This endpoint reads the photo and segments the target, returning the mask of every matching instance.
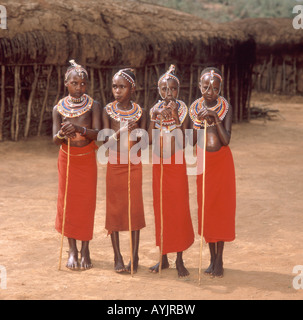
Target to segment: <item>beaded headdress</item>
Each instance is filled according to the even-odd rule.
[[[65,74],[65,80],[66,82],[68,78],[71,73],[75,71],[76,72],[78,73],[79,77],[81,76],[83,80],[85,74],[88,79],[88,74],[86,70],[80,65],[75,62],[75,60],[71,60],[68,62],[72,65],[71,66],[67,71]]]
[[[122,69],[117,72],[114,76],[113,79],[116,76],[120,76],[122,77],[130,83],[132,87],[135,87],[135,80],[127,73],[124,71],[129,71],[134,72],[134,70],[129,68],[125,68],[127,69]]]
[[[171,65],[166,73],[160,77],[158,83],[158,87],[159,87],[161,82],[165,79],[166,80],[171,79],[175,80],[178,84],[178,86],[180,86],[180,82],[178,78],[176,77],[174,73],[175,73],[175,66],[173,65]]]
[[[214,70],[210,70],[210,72],[205,72],[207,73],[202,74],[201,78],[201,82],[202,80],[205,76],[210,76],[212,82],[214,81],[214,77],[217,77],[222,83],[222,78],[217,72],[216,74]]]
[[[214,87],[213,86],[214,81],[214,77],[218,78],[220,81],[220,85],[219,94],[221,90],[222,77],[217,73],[213,70],[208,71],[210,72],[206,72],[202,74],[200,79],[202,83],[203,78],[207,76],[211,77],[210,78],[210,81],[208,87],[204,92],[201,87],[201,93],[203,94],[208,91],[210,86]]]

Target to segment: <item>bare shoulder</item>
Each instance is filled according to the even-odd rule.
[[[228,104],[228,108],[225,118],[227,118],[232,117],[233,111],[232,105],[229,103]]]
[[[94,111],[101,112],[101,104],[96,100],[93,101],[92,110]]]
[[[108,104],[102,108],[102,112],[103,116],[108,116],[109,117],[108,111],[107,110]]]
[[[107,105],[103,107],[102,110],[102,119],[104,128],[109,128],[110,126],[111,120],[110,116],[107,111]]]
[[[142,112],[141,111],[141,116],[138,123],[139,125],[142,129],[146,129],[147,121],[147,113],[145,109],[143,108],[141,108]]]
[[[95,108],[101,108],[101,105],[99,101],[95,100],[94,99],[92,107]]]
[[[53,117],[61,117],[61,116],[57,108],[57,106],[56,104],[53,108],[52,115],[53,113]]]

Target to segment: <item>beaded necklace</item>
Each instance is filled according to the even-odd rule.
[[[201,108],[205,109],[206,108],[208,109],[216,112],[221,122],[224,118],[227,113],[229,108],[229,105],[227,101],[224,97],[220,96],[219,96],[217,100],[217,101],[216,105],[212,107],[208,107],[205,105],[205,101],[203,97],[196,100],[192,103],[189,109],[189,114],[192,121],[193,121],[193,125],[194,129],[199,129],[203,127],[202,122],[197,119],[198,112],[199,112]],[[207,126],[215,126],[215,122],[211,124]]]
[[[120,122],[121,121],[125,121],[132,120],[137,121],[141,118],[142,114],[142,110],[140,106],[132,101],[131,102],[132,108],[129,110],[123,110],[118,108],[118,103],[119,102],[115,101],[110,103],[105,107],[108,115],[113,119]]]
[[[57,111],[62,115],[65,117],[70,118],[78,117],[82,115],[91,109],[94,101],[91,97],[85,94],[84,94],[78,99],[74,98],[69,95],[66,97],[60,100],[57,105]]]
[[[185,119],[188,112],[188,108],[184,102],[180,100],[176,100],[176,102],[178,106],[178,115],[180,123],[181,124],[183,123]],[[169,132],[173,130],[177,127],[174,118],[169,118],[171,119],[163,119],[162,121],[162,125],[165,129],[166,132]],[[166,108],[165,104],[164,106],[165,101],[160,101],[150,109],[150,115],[151,119],[152,117],[153,112],[157,109]],[[158,115],[155,122],[155,127],[159,129],[161,128],[160,121],[160,115]]]

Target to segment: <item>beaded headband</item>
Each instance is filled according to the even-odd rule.
[[[133,69],[128,68],[126,69],[122,69],[117,72],[114,76],[113,79],[116,76],[120,76],[122,77],[130,83],[132,87],[135,87],[135,82],[133,78],[128,74],[124,71],[128,71],[126,70],[133,72]]]
[[[202,75],[200,79],[202,83],[203,78],[207,76],[210,76],[210,79],[209,84],[207,89],[203,91],[201,86],[201,93],[203,94],[209,90],[209,89],[211,85],[213,89],[214,77],[217,77],[220,81],[219,93],[218,94],[220,93],[221,89],[222,78],[219,74],[214,72],[214,70],[209,71],[211,72],[207,72],[203,74]]]
[[[201,79],[201,82],[203,78],[207,76],[210,76],[211,80],[214,80],[214,77],[217,77],[222,83],[222,78],[219,74],[214,72],[214,70],[210,70],[212,71],[203,74],[200,79]]]
[[[178,84],[178,86],[180,86],[180,82],[178,78],[174,75],[175,70],[175,66],[173,65],[171,65],[167,72],[159,78],[158,85],[159,88],[161,81],[165,79],[166,80],[171,79],[175,80]]]
[[[70,60],[69,63],[70,63],[72,67],[65,73],[65,81],[66,81],[71,73],[75,71],[79,74],[78,75],[82,77],[83,80],[84,76],[84,73],[88,79],[88,74],[86,70],[80,65],[77,64],[74,60]]]

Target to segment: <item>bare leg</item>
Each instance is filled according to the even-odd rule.
[[[114,252],[114,261],[115,271],[118,273],[122,272],[126,270],[125,267],[122,256],[120,252],[119,239],[119,232],[114,231],[114,232],[111,233],[111,239]]]
[[[214,266],[213,275],[217,277],[223,277],[224,270],[223,267],[223,255],[224,243],[223,241],[219,241],[218,243],[217,241],[217,252]]]
[[[169,264],[168,259],[166,254],[162,256],[162,270],[168,268],[169,268]],[[157,264],[149,268],[150,272],[157,273],[159,272],[160,263],[157,263]]]
[[[138,265],[139,258],[138,254],[139,246],[140,234],[140,230],[135,230],[137,231],[132,231],[132,240],[133,258],[133,271],[137,273]],[[126,268],[127,272],[131,272],[131,261],[130,261]]]
[[[216,257],[216,243],[209,243],[210,257],[210,264],[208,268],[204,271],[204,273],[209,275],[213,274],[214,270],[214,266]]]
[[[69,248],[69,256],[67,262],[66,267],[70,269],[75,270],[79,269],[78,256],[78,252],[77,248],[76,239],[68,238]]]
[[[178,252],[177,255],[176,264],[176,268],[178,272],[178,275],[180,278],[189,276],[189,271],[185,268],[183,260],[183,252]]]
[[[83,270],[89,269],[93,267],[90,257],[89,246],[89,241],[82,241],[81,256],[80,268]]]

